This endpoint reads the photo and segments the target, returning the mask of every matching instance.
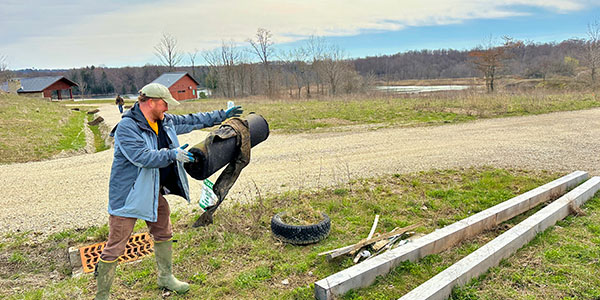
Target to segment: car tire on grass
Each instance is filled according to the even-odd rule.
[[[287,212],[280,212],[272,217],[271,222],[271,230],[274,236],[284,242],[292,244],[301,245],[316,243],[326,238],[330,232],[331,224],[330,218],[325,213],[321,213],[323,218],[319,223],[308,225],[292,225],[284,223],[281,218]]]

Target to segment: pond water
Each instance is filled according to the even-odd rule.
[[[384,92],[397,93],[418,93],[426,92],[449,91],[454,91],[467,89],[472,86],[466,85],[438,85],[436,86],[376,86],[375,88],[380,91]]]

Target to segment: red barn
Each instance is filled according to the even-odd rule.
[[[160,76],[151,83],[159,83],[167,87],[171,93],[174,98],[179,101],[184,100],[190,99],[194,99],[198,98],[197,93],[197,86],[200,84],[194,79],[186,72],[173,72],[169,73],[165,73]]]
[[[60,100],[64,98],[72,99],[72,87],[78,85],[63,76],[46,76],[44,77],[22,78],[14,78],[1,85],[0,88],[10,93],[17,93],[24,96],[41,97]]]

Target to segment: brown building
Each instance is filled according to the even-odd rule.
[[[160,76],[151,83],[159,83],[167,87],[171,93],[174,98],[179,101],[183,100],[192,99],[197,99],[198,97],[197,86],[198,88],[199,83],[194,79],[186,72],[173,72],[169,73],[165,73]]]
[[[46,76],[44,77],[22,78],[14,78],[4,83],[0,87],[0,89],[10,93],[16,93],[20,95],[27,96],[61,100],[64,99],[73,99],[72,88],[74,86],[78,86],[77,84],[68,79],[63,76]]]

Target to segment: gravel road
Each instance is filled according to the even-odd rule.
[[[406,173],[423,170],[489,165],[499,167],[550,170],[565,172],[584,170],[594,175],[600,174],[600,108],[585,111],[563,112],[533,116],[490,119],[467,123],[433,127],[407,128],[393,128],[374,130],[358,127],[348,131],[292,135],[272,134],[269,139],[253,149],[251,162],[231,191],[229,200],[250,201],[258,191],[262,194],[293,189],[303,189],[345,182],[350,178],[368,177],[379,174]],[[42,236],[69,228],[77,228],[106,223],[108,215],[106,211],[109,175],[112,158],[112,150],[32,163],[0,165],[0,186],[4,187],[4,195],[0,209],[0,235],[12,231],[34,231]],[[113,105],[100,107],[100,114],[110,126],[119,121],[118,109]],[[179,137],[180,142],[194,144],[204,139],[208,132],[196,131]],[[193,200],[190,206],[182,198],[168,196],[172,208],[190,211],[196,207]],[[199,199],[201,183],[190,178],[191,199]]]

